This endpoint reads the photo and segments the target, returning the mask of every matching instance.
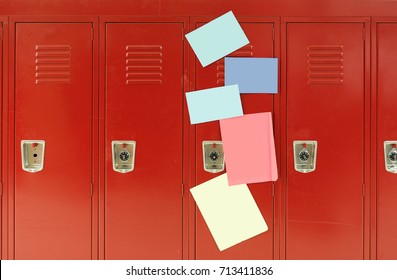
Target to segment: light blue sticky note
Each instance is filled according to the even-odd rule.
[[[218,60],[249,43],[249,41],[234,15],[231,11],[217,18],[197,29],[187,34],[186,37],[196,55],[203,67],[204,67]]]
[[[225,85],[238,84],[240,93],[278,93],[278,58],[247,58],[225,57]]]
[[[243,115],[241,100],[238,85],[231,85],[229,86],[219,87],[196,91],[186,92],[187,103],[191,124],[201,123],[235,117]]]

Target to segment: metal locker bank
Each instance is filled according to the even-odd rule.
[[[166,260],[302,260],[397,260],[396,218],[397,182],[397,127],[395,116],[397,81],[394,68],[397,62],[397,2],[384,0],[327,0],[311,1],[275,0],[217,1],[197,0],[139,0],[133,1],[87,0],[55,1],[5,0],[0,2],[0,189],[0,259],[109,260],[149,259]],[[186,35],[231,11],[249,42],[224,56],[236,58],[277,58],[277,93],[244,93],[239,96],[243,114],[271,113],[278,180],[248,184],[247,188],[268,227],[266,231],[221,251],[204,214],[190,189],[228,172],[228,156],[219,121],[192,124],[186,93],[225,86],[225,59],[221,58],[204,67]],[[207,112],[221,111],[226,105],[208,101],[203,110]],[[240,164],[248,169],[254,165],[248,159]],[[241,143],[240,151],[244,151],[250,143]]]

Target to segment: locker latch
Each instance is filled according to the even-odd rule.
[[[386,171],[393,173],[397,173],[397,140],[395,141],[385,141],[384,144],[385,161],[385,165]]]
[[[22,169],[25,171],[33,173],[36,172],[43,170],[44,162],[45,141],[43,140],[22,140],[21,143],[22,165]]]
[[[295,141],[293,142],[294,154],[294,160],[295,170],[299,172],[306,173],[312,172],[315,170],[316,166],[317,143],[317,141],[309,140],[308,140],[298,140],[300,141]]]
[[[204,141],[202,142],[203,148],[203,152],[204,170],[211,173],[215,173],[222,172],[224,169],[224,158],[223,145],[221,141]]]
[[[136,146],[136,142],[134,141],[128,140],[122,141],[124,140],[115,140],[117,141],[112,141],[112,154],[113,166],[113,170],[120,173],[125,173],[130,172],[134,170],[135,152]]]

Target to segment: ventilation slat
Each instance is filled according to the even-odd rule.
[[[343,45],[313,45],[307,47],[307,58],[308,84],[317,84],[321,85],[332,84],[342,84],[344,80],[343,69]]]
[[[60,72],[69,72],[69,74],[71,69],[70,65],[38,65],[35,68],[37,73],[38,72],[45,71]]]
[[[160,45],[127,45],[126,47],[126,51],[128,52],[139,51],[137,52],[143,51],[141,52],[150,51],[155,51],[162,52],[162,46]]]
[[[251,57],[253,56],[253,52],[249,51],[238,51],[234,53],[230,56],[235,57]]]
[[[161,85],[163,82],[163,66],[162,68],[163,60],[162,61],[163,53],[163,47],[160,45],[127,45],[125,54],[126,60],[126,85]]]
[[[127,85],[160,85],[162,84],[162,80],[160,79],[127,79],[126,82]]]
[[[71,47],[70,45],[36,45],[35,49],[38,51],[69,51],[70,53]]]
[[[309,72],[311,78],[322,77],[326,77],[331,78],[335,77],[339,78],[343,78],[343,73],[337,72]]]
[[[162,64],[162,60],[160,59],[152,59],[146,58],[148,59],[142,58],[137,58],[135,59],[126,59],[126,64],[129,65],[135,65],[139,66],[146,65],[160,65]]]
[[[36,59],[36,65],[43,64],[55,64],[59,65],[63,64],[66,65],[70,65],[72,60],[64,58],[60,58],[56,57],[57,58],[49,59]]]
[[[36,84],[70,84],[70,79],[64,79],[52,78],[46,79],[42,78],[40,79],[36,79]]]
[[[35,50],[36,50],[35,55],[35,84],[67,84],[71,83],[71,51],[72,49],[70,45],[36,45]]]
[[[59,58],[69,58],[70,56],[70,52],[57,52],[59,51],[51,52],[46,52],[48,51],[42,52],[38,52],[37,50],[36,55],[36,57],[41,58],[50,58],[54,57]]]
[[[127,58],[139,58],[143,59],[148,58],[160,58],[162,57],[162,53],[160,52],[127,52],[126,55]]]
[[[308,60],[309,64],[323,64],[321,65],[328,64],[336,64],[343,65],[343,59],[337,58],[319,58],[313,59],[315,58],[311,58]]]
[[[342,72],[343,70],[343,65],[309,65],[308,70],[311,71],[335,71]]]
[[[325,84],[323,85],[328,84],[341,84],[343,81],[343,79],[337,80],[339,79],[331,78],[327,79],[321,78],[323,79],[311,79],[309,82],[309,84]]]
[[[53,78],[51,77],[58,78],[65,78],[70,79],[70,73],[66,72],[44,72],[40,73],[36,73],[36,78]]]
[[[162,78],[162,73],[144,73],[132,72],[128,72],[127,74],[126,72],[126,77],[129,78],[139,77],[142,78]]]
[[[249,44],[245,46],[228,55],[228,57],[253,57],[254,55],[254,46],[250,44]],[[216,83],[219,87],[224,85],[224,74],[225,70],[224,63],[224,59],[221,59],[216,62]]]
[[[319,51],[343,51],[343,45],[310,45],[309,47],[308,45],[308,49],[310,52]]]
[[[135,65],[133,66],[127,66],[126,69],[127,72],[133,72],[138,71],[136,72],[150,71],[148,72],[156,71],[161,73],[163,68],[161,67],[163,66],[149,65]]]

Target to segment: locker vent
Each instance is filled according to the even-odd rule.
[[[312,45],[307,47],[308,53],[308,84],[343,84],[343,45]]]
[[[253,45],[249,44],[228,55],[230,57],[253,57]],[[219,86],[223,86],[224,84],[224,59],[221,59],[217,61],[216,66],[217,74],[216,72],[217,85]]]
[[[35,62],[35,84],[71,84],[71,45],[36,45]]]
[[[126,45],[126,85],[160,85],[163,83],[162,62],[162,51],[163,47],[160,45]]]

